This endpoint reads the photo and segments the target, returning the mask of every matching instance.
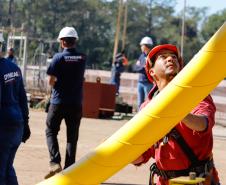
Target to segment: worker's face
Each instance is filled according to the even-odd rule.
[[[141,45],[140,48],[141,46],[141,51],[144,52],[145,50],[145,45]]]
[[[150,50],[146,45],[141,45],[141,51],[146,54],[148,54]]]
[[[157,81],[165,80],[170,81],[176,76],[180,69],[180,67],[177,55],[173,52],[165,49],[160,51],[156,54],[156,58],[154,64],[154,65],[150,70],[150,75]]]
[[[14,54],[15,53],[11,50],[8,50],[8,54],[9,56],[13,56]]]

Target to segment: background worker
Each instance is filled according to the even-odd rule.
[[[14,159],[18,148],[21,142],[25,142],[30,136],[30,129],[28,123],[28,108],[27,99],[23,83],[22,75],[20,70],[17,65],[13,63],[2,57],[3,55],[2,50],[3,38],[0,34],[0,185],[18,185],[16,174],[13,165]]]
[[[44,178],[48,178],[52,176],[56,173],[62,171],[61,162],[61,157],[57,137],[60,127],[62,119],[64,119],[66,124],[67,139],[66,154],[65,158],[64,169],[71,165],[75,162],[75,158],[78,138],[79,134],[79,128],[82,115],[82,102],[83,86],[86,56],[75,49],[76,43],[78,39],[78,35],[76,31],[73,27],[64,27],[60,32],[58,38],[60,44],[63,49],[63,52],[55,54],[47,70],[47,74],[49,77],[49,84],[52,88],[52,92],[51,96],[50,105],[48,112],[46,123],[46,134],[47,144],[49,152],[50,158],[50,171]]]
[[[158,185],[168,185],[168,181],[169,179],[181,176],[188,176],[190,171],[196,172],[197,176],[206,177],[206,184],[217,185],[219,182],[217,172],[214,166],[212,153],[213,145],[213,138],[212,129],[215,123],[214,119],[216,108],[210,95],[203,99],[199,104],[162,139],[160,140],[153,146],[145,152],[136,160],[132,163],[138,166],[148,161],[151,156],[157,161],[150,168],[151,171],[150,184],[153,184],[153,178],[155,174],[158,176]],[[179,73],[183,66],[182,60],[176,46],[167,44],[154,47],[149,53],[147,57],[146,69],[147,75],[150,81],[155,83],[155,87],[149,93],[149,99],[141,106],[144,107],[153,98],[166,87],[171,80]]]
[[[111,79],[110,83],[115,85],[116,87],[116,95],[119,95],[120,82],[121,74],[125,70],[125,66],[129,65],[128,64],[128,60],[125,54],[125,51],[124,50],[120,52],[121,53],[116,54],[114,63],[112,64],[111,75]]]
[[[153,84],[149,82],[146,74],[145,69],[146,58],[148,54],[153,46],[153,42],[151,38],[147,36],[145,38],[144,36],[140,42],[140,45],[142,53],[136,63],[134,67],[134,71],[139,73],[139,75],[137,87],[137,103],[138,111],[140,106],[144,101],[146,99],[149,92],[153,86]]]
[[[16,64],[17,64],[17,60],[15,56],[14,55],[14,50],[11,46],[11,48],[9,48],[7,52],[9,52],[6,54],[8,54],[6,59],[7,59],[12,62]]]

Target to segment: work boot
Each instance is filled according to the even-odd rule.
[[[47,179],[62,171],[62,169],[61,165],[56,163],[53,163],[51,164],[50,165],[49,173],[43,178]]]

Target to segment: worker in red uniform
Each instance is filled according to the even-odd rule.
[[[138,166],[148,161],[152,157],[156,161],[150,168],[151,173],[150,178],[150,184],[154,184],[154,176],[157,175],[157,185],[168,185],[170,179],[181,176],[188,176],[190,172],[196,172],[197,177],[198,176],[207,178],[205,184],[214,185],[219,184],[219,178],[213,162],[212,150],[213,148],[213,138],[212,129],[215,123],[214,119],[216,108],[210,95],[209,95],[203,100],[182,120],[163,138],[145,152],[132,163]],[[146,64],[146,71],[149,81],[154,83],[155,85],[150,92],[148,99],[141,107],[143,107],[161,91],[165,88],[170,81],[179,73],[183,66],[182,59],[176,46],[169,44],[165,44],[163,45],[159,45],[153,48],[148,54]]]

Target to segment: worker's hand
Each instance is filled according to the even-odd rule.
[[[48,81],[50,86],[53,87],[54,87],[55,83],[56,83],[57,79],[55,76],[51,75],[50,74]]]
[[[137,60],[136,65],[139,65],[137,66],[141,65],[141,64],[140,60]]]
[[[46,104],[45,107],[45,112],[48,113],[49,109],[51,102],[50,104],[50,99],[48,99]]]
[[[134,165],[139,166],[143,163],[144,159],[143,155],[140,156],[135,160],[131,163]]]
[[[26,123],[24,125],[24,130],[22,138],[22,142],[26,143],[25,142],[30,138],[31,133],[30,128],[28,124],[28,121],[26,121]]]

